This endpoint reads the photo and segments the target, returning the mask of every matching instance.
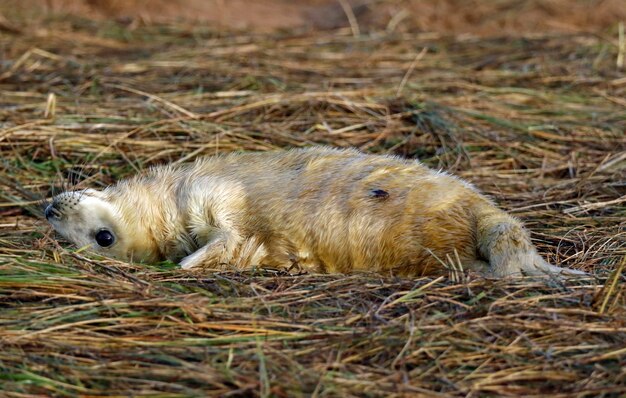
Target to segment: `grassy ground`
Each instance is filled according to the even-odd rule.
[[[624,277],[626,195],[626,77],[616,67],[619,49],[615,35],[580,34],[482,39],[423,34],[376,34],[353,37],[351,30],[303,34],[245,35],[188,26],[134,27],[68,17],[48,19],[41,27],[0,35],[0,395],[13,396],[362,396],[625,396],[626,384],[626,299]],[[173,264],[131,265],[79,253],[56,238],[38,212],[37,201],[66,179],[78,179],[88,186],[102,186],[150,165],[230,151],[273,149],[314,144],[357,147],[372,153],[394,153],[418,158],[434,168],[443,168],[469,180],[527,223],[542,254],[553,263],[588,271],[596,278],[577,283],[431,279],[400,279],[370,275],[286,275],[266,270],[195,275],[179,271]]]

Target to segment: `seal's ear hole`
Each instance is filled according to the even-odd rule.
[[[108,247],[112,245],[115,241],[115,237],[114,236],[109,230],[103,229],[97,232],[95,236],[95,239],[98,245],[102,247]]]

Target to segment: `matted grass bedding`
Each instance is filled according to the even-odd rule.
[[[626,304],[624,266],[626,251],[626,77],[616,67],[619,48],[614,36],[582,34],[481,39],[430,34],[369,34],[354,38],[349,29],[323,33],[254,35],[181,25],[125,27],[117,24],[68,17],[48,19],[41,27],[0,35],[0,395],[12,397],[41,396],[414,396],[623,396],[626,392]],[[288,275],[278,270],[183,272],[173,264],[131,265],[89,255],[58,240],[40,214],[37,202],[74,180],[82,186],[102,187],[147,166],[229,151],[267,150],[315,144],[356,147],[371,153],[392,153],[418,158],[431,167],[445,169],[472,182],[504,208],[524,220],[542,254],[554,264],[589,271],[595,278],[573,282],[516,280],[496,281],[476,277],[401,279],[377,275]]]

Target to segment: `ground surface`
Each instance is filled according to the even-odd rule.
[[[626,392],[626,288],[623,271],[626,248],[626,74],[617,65],[620,54],[617,22],[590,25],[589,31],[448,36],[445,29],[377,28],[375,24],[356,35],[354,22],[338,30],[259,33],[215,29],[209,24],[152,25],[144,20],[91,20],[80,14],[19,19],[24,11],[1,8],[0,45],[0,395],[13,396],[383,396],[623,396]],[[553,263],[591,272],[595,279],[570,283],[437,278],[401,279],[371,275],[284,275],[270,271],[188,274],[169,264],[145,266],[124,264],[79,253],[63,241],[58,243],[38,212],[37,201],[69,179],[80,179],[83,185],[101,186],[153,164],[236,150],[265,150],[315,144],[354,146],[373,153],[393,153],[413,157],[466,178],[527,223],[542,254]],[[612,2],[577,2],[602,7]]]
[[[354,17],[353,25],[363,32],[386,30],[394,32],[423,31],[446,33],[486,35],[518,34],[533,32],[596,32],[609,29],[619,22],[626,20],[626,8],[622,0],[383,0],[143,0],[3,0],[5,13],[11,16],[26,17],[28,24],[45,18],[51,13],[70,13],[77,16],[100,20],[112,18],[124,23],[151,22],[169,23],[183,20],[201,25],[225,28],[249,29],[266,32],[278,29],[309,30],[347,27],[350,23],[346,9],[348,5]]]

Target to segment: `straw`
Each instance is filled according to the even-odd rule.
[[[304,33],[247,34],[184,24],[163,26],[139,24],[130,29],[111,23],[49,16],[44,29],[21,29],[12,35],[0,35],[0,49],[7,58],[0,63],[0,394],[13,397],[48,396],[416,396],[607,396],[626,395],[626,299],[623,269],[626,244],[624,195],[626,176],[626,117],[624,76],[615,67],[619,49],[606,43],[604,35],[582,34],[501,38],[466,38],[427,33],[352,34],[349,30]],[[36,200],[50,197],[76,176],[83,186],[102,187],[152,165],[235,151],[262,151],[315,144],[362,148],[366,152],[410,157],[465,178],[526,224],[540,252],[550,263],[591,272],[596,279],[573,282],[482,279],[467,272],[456,256],[449,257],[450,277],[399,278],[387,275],[291,275],[270,270],[182,272],[175,264],[127,264],[80,252],[55,236],[41,215]]]

